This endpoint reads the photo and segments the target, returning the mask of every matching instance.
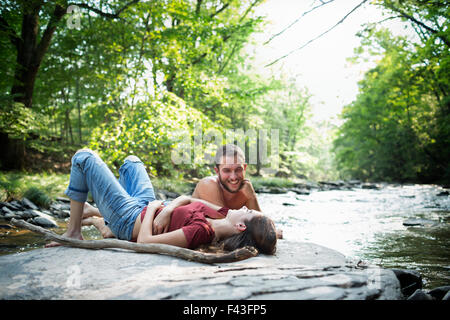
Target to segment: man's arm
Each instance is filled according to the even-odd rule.
[[[261,212],[261,210],[257,199],[256,196],[253,198],[248,199],[246,203],[246,207],[249,209],[256,210]]]
[[[225,205],[222,193],[218,186],[217,182],[210,178],[205,178],[200,180],[197,185],[192,195],[193,198],[201,199],[207,201],[220,207],[224,207]]]
[[[250,209],[260,211],[261,213],[261,210],[258,202],[256,193],[250,181],[246,179],[243,182],[242,188],[241,189],[247,199],[245,206]]]

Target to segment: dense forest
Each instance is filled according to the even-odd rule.
[[[375,67],[368,71],[359,85],[359,93],[355,101],[345,107],[342,116],[345,121],[338,131],[338,136],[334,142],[337,161],[341,174],[361,179],[403,182],[435,182],[450,183],[450,53],[449,49],[450,39],[449,23],[450,19],[450,6],[443,1],[384,1],[384,5],[394,17],[398,16],[411,23],[416,35],[415,40],[400,36],[395,36],[387,29],[374,25],[370,25],[359,33],[363,44],[355,50],[354,62],[374,55],[377,62]]]
[[[0,10],[0,143],[3,152],[0,157],[1,170],[68,170],[73,152],[81,147],[89,147],[97,151],[116,170],[126,155],[133,154],[140,156],[153,176],[193,177],[210,173],[210,167],[203,161],[205,152],[213,152],[218,141],[207,139],[195,140],[212,132],[223,134],[221,143],[243,141],[248,156],[253,144],[262,142],[249,137],[248,132],[267,132],[267,148],[278,152],[277,174],[287,176],[313,179],[334,178],[356,178],[364,180],[439,182],[450,180],[449,157],[450,114],[449,87],[449,7],[442,1],[374,1],[370,4],[384,8],[389,18],[407,20],[417,32],[417,41],[395,36],[377,24],[358,30],[363,44],[355,52],[354,62],[369,55],[377,56],[377,65],[366,74],[356,100],[344,109],[342,127],[333,130],[335,136],[325,137],[320,128],[312,128],[306,124],[311,114],[310,96],[306,88],[299,88],[293,78],[287,75],[261,76],[252,66],[252,57],[244,50],[254,34],[263,30],[266,21],[254,12],[263,0],[246,0],[84,1],[2,0]],[[174,150],[187,141],[192,142],[187,161],[178,162],[173,159]],[[261,174],[264,168],[275,162],[258,156],[251,174]],[[270,134],[275,129],[279,131],[277,145],[273,145]],[[226,135],[228,129],[234,136]],[[333,149],[329,148],[334,137]]]

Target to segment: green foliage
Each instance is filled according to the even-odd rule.
[[[19,192],[21,185],[19,180],[21,175],[15,174],[6,175],[0,174],[0,194],[3,202],[4,201],[8,201],[13,199],[14,195],[15,195]]]
[[[344,108],[342,115],[345,122],[338,131],[338,135],[334,143],[338,166],[344,176],[362,179],[394,181],[444,182],[448,181],[448,161],[450,154],[449,142],[450,134],[448,123],[450,112],[448,90],[448,64],[450,58],[448,48],[445,44],[434,41],[422,39],[424,43],[414,43],[404,37],[393,37],[388,30],[371,28],[362,33],[364,46],[356,51],[357,55],[362,55],[364,51],[363,47],[367,47],[371,54],[379,57],[377,65],[368,72],[359,84],[359,93],[356,100]]]
[[[291,179],[282,178],[276,177],[251,177],[250,179],[254,188],[258,189],[265,186],[268,187],[289,188],[294,187],[295,185],[295,181]]]
[[[32,130],[36,128],[36,117],[34,111],[27,108],[24,108],[22,104],[18,103],[6,103],[0,110],[0,127],[3,132],[7,133],[10,137],[18,139],[25,139],[29,134]]]
[[[182,177],[182,170],[192,169],[199,170],[199,174],[203,173],[204,165],[192,159],[192,151],[187,162],[179,164],[173,161],[173,154],[182,149],[181,143],[188,137],[189,144],[193,138],[195,126],[203,126],[203,128],[214,128],[213,124],[200,112],[192,108],[187,107],[183,100],[170,93],[166,93],[163,98],[152,101],[147,104],[141,103],[124,113],[114,113],[113,109],[110,116],[112,121],[104,123],[93,132],[89,147],[97,151],[106,160],[107,164],[118,169],[126,156],[133,154],[141,158],[150,174],[154,176],[162,175]]]
[[[37,187],[30,187],[24,192],[23,197],[27,198],[28,199],[38,206],[42,208],[49,208],[50,204],[51,204],[52,200],[46,193],[39,188]]]
[[[0,171],[0,201],[9,201],[15,199],[20,199],[25,196],[33,201],[36,200],[41,205],[45,207],[49,200],[58,196],[62,196],[64,191],[67,186],[69,179],[69,175],[67,174],[48,173],[44,172],[36,174],[25,172],[4,172]]]
[[[177,178],[161,177],[157,177],[151,179],[153,187],[157,190],[164,190],[179,193],[177,194],[191,195],[195,187],[196,183],[184,180]]]
[[[87,146],[98,151],[110,168],[117,169],[128,154],[135,154],[143,160],[151,175],[179,178],[212,174],[211,168],[202,159],[204,150],[210,153],[216,149],[215,141],[194,145],[194,136],[199,126],[203,134],[213,130],[223,134],[228,129],[239,130],[280,129],[280,143],[281,167],[295,174],[304,174],[308,167],[302,164],[301,141],[307,137],[305,122],[309,115],[309,96],[306,90],[297,88],[294,79],[264,78],[250,67],[252,61],[243,50],[253,34],[261,30],[264,20],[255,14],[255,9],[263,0],[243,0],[221,1],[211,0],[193,1],[181,0],[159,1],[84,1],[79,13],[80,28],[70,28],[68,22],[73,16],[67,13],[59,21],[55,15],[58,4],[66,8],[69,2],[61,0],[54,2],[37,1],[32,3],[39,4],[36,42],[40,41],[48,24],[56,27],[49,46],[45,52],[34,83],[33,102],[30,108],[12,104],[10,109],[1,107],[0,124],[9,138],[18,137],[26,140],[27,153],[48,156],[56,155],[68,164],[67,157],[80,147]],[[0,67],[0,100],[13,101],[10,94],[17,70],[16,59],[19,50],[11,39],[21,34],[25,14],[33,8],[27,1],[17,1],[0,10],[2,21],[2,33],[0,55],[6,63]],[[193,145],[188,163],[174,163],[173,154],[188,141]],[[262,164],[258,163],[255,171],[260,172]],[[119,17],[111,17],[122,8]],[[247,139],[247,149],[252,142]]]

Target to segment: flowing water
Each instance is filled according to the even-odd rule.
[[[450,196],[436,196],[443,191],[442,187],[430,185],[384,185],[378,190],[362,189],[322,191],[314,192],[309,195],[298,195],[291,193],[282,195],[262,194],[258,197],[261,207],[270,214],[286,239],[316,243],[336,250],[348,256],[388,268],[395,268],[416,270],[422,274],[425,289],[450,284]],[[422,222],[421,226],[404,226],[403,223],[412,219]]]
[[[444,190],[440,187],[433,185],[391,185],[385,184],[378,190],[356,188],[351,190],[316,191],[308,195],[300,195],[290,192],[286,194],[258,194],[261,208],[272,217],[278,228],[282,229],[284,238],[292,241],[313,242],[337,250],[347,256],[385,267],[417,270],[423,277],[424,287],[428,289],[444,285],[450,285],[450,199],[449,195],[437,196]],[[40,248],[46,243],[42,236],[14,228],[8,228],[7,221],[0,221],[0,255]],[[101,237],[94,227],[83,227],[84,239],[97,239]],[[409,219],[421,219],[422,225],[406,227],[402,224]],[[54,231],[62,233],[66,226],[66,220],[59,220],[60,228]]]

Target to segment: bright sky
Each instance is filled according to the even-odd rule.
[[[353,49],[359,46],[359,38],[355,35],[357,31],[362,30],[361,24],[380,21],[386,18],[379,9],[372,5],[366,4],[353,13],[342,23],[325,35],[270,67],[274,73],[287,72],[295,76],[300,86],[307,87],[313,96],[311,100],[313,108],[313,120],[330,120],[335,123],[336,116],[341,112],[343,106],[354,100],[358,91],[357,84],[369,66],[356,65],[350,66],[346,59],[353,56]],[[300,19],[296,24],[266,45],[261,45],[274,34],[282,30],[298,18],[305,12],[318,5],[321,1],[305,0],[268,0],[257,9],[257,14],[264,16],[271,22],[266,26],[264,34],[259,35],[255,38],[262,44],[255,48],[255,56],[258,64],[263,71],[268,72],[263,66],[299,47],[328,29],[336,23],[361,2],[361,0],[338,0],[313,11]],[[396,33],[403,33],[403,23],[391,21],[382,25],[388,26]]]

